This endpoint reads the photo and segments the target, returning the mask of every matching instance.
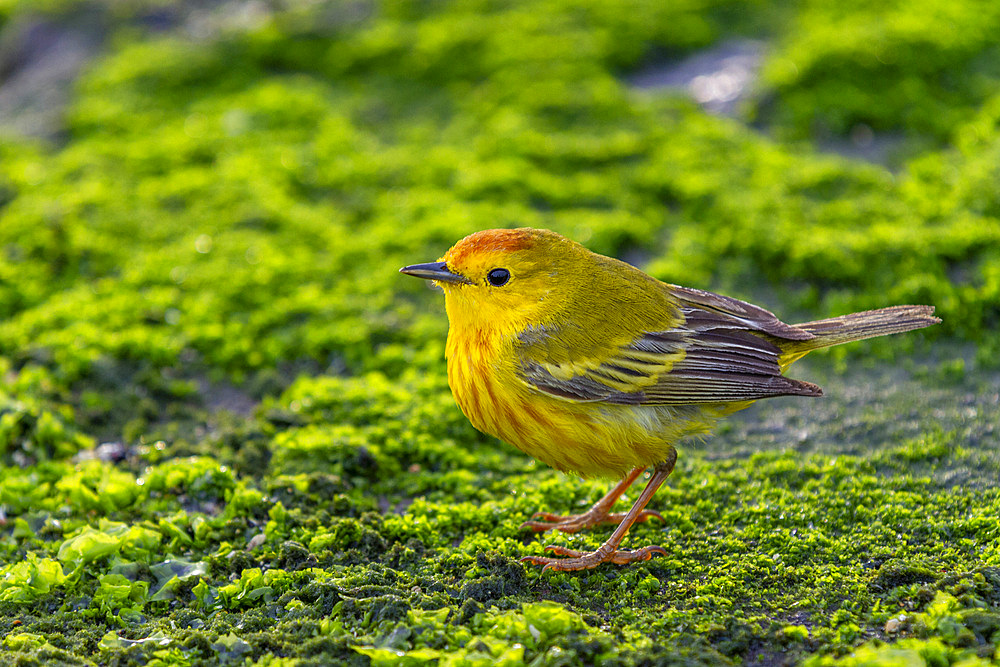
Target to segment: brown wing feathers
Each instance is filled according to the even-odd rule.
[[[594,368],[565,379],[555,378],[543,364],[523,360],[521,371],[526,381],[540,391],[568,400],[657,405],[736,402],[782,395],[820,396],[822,392],[817,385],[783,377],[779,363],[783,350],[772,341],[781,338],[809,343],[814,334],[783,323],[767,310],[734,299],[696,290],[678,288],[684,322],[671,330],[646,333],[619,350],[615,357]],[[649,378],[652,383],[634,383],[635,389],[627,390],[631,378]],[[672,355],[676,358],[664,365],[659,355]],[[530,344],[531,338],[522,336],[522,341]]]
[[[602,364],[565,380],[554,377],[544,365],[525,361],[520,368],[525,380],[539,390],[568,400],[657,405],[736,402],[783,395],[821,396],[823,391],[816,385],[782,376],[782,369],[810,350],[855,340],[917,329],[940,321],[929,306],[899,306],[810,322],[794,326],[783,323],[767,310],[739,300],[699,290],[670,285],[671,294],[677,301],[685,321],[672,329],[644,333]],[[530,344],[530,336],[521,339]]]
[[[762,309],[755,309],[770,316],[780,327],[765,318],[747,322],[743,313],[736,317],[723,312],[687,306],[682,309],[685,319],[683,329],[688,333],[684,358],[679,361],[653,386],[638,393],[609,397],[610,402],[650,404],[709,403],[749,400],[782,395],[820,396],[822,392],[818,386],[782,376],[779,361],[782,351],[776,344],[747,330],[760,320],[772,330],[793,329]]]
[[[801,328],[781,322],[774,314],[761,307],[733,298],[692,288],[670,285],[671,293],[680,300],[688,318],[687,326],[697,328],[705,323],[718,325],[723,323],[772,335],[778,338],[789,340],[807,340],[813,338],[813,334]]]

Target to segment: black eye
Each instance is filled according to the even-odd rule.
[[[489,284],[495,287],[499,287],[504,285],[510,280],[510,273],[507,269],[497,268],[489,271],[487,275],[487,280]]]

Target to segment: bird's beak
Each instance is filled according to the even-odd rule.
[[[411,276],[441,282],[467,284],[472,284],[469,280],[463,276],[452,272],[448,269],[445,262],[434,262],[430,263],[417,264],[404,267],[400,269],[400,272]]]

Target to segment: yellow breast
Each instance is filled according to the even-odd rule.
[[[620,477],[636,467],[653,465],[665,457],[670,445],[685,435],[703,429],[704,415],[695,415],[690,406],[631,406],[567,401],[541,393],[521,381],[516,374],[513,355],[498,338],[487,332],[451,329],[449,333],[447,349],[449,383],[458,406],[477,429],[507,442],[533,457],[559,470],[576,472],[585,476]]]

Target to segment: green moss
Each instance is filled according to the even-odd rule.
[[[992,50],[996,46],[992,36],[1000,18],[993,5],[984,4],[971,11],[972,5],[943,5],[929,1],[920,5],[887,3],[876,8],[857,3],[840,4],[808,3],[796,18],[796,29],[791,31],[767,69],[780,124],[800,136],[829,133],[844,135],[861,122],[877,130],[901,130],[946,141],[956,125],[970,117],[990,93],[992,83],[1000,77]],[[908,22],[904,17],[913,12],[922,19]]]
[[[25,465],[53,459],[67,458],[81,449],[93,446],[93,439],[78,431],[72,423],[72,411],[67,408],[55,411],[38,407],[36,400],[34,407],[6,397],[0,392],[0,459],[6,465]]]
[[[996,445],[1000,255],[996,9],[989,3],[898,5],[602,2],[292,3],[237,20],[208,12],[198,41],[178,27],[147,28],[183,12],[155,2],[110,7],[61,0],[40,6],[0,0],[0,29],[39,11],[56,21],[98,9],[108,46],[77,81],[58,145],[5,137],[0,144],[0,640],[13,664],[611,664],[968,664],[997,659],[1000,605],[1000,465]],[[550,544],[595,549],[611,531],[536,536],[517,527],[535,511],[579,512],[607,491],[607,482],[561,476],[471,428],[450,397],[442,359],[447,325],[438,295],[395,273],[404,264],[435,259],[464,233],[515,224],[554,228],[603,253],[628,258],[662,279],[762,302],[790,322],[902,302],[934,304],[945,322],[920,333],[859,345],[795,366],[795,375],[822,382],[829,398],[816,402],[776,400],[739,414],[703,443],[682,443],[678,468],[652,504],[665,518],[634,527],[625,545],[662,544],[669,556],[626,568],[546,574],[517,562]],[[629,89],[628,73],[735,35],[769,38],[761,93],[735,118],[717,118],[670,93]],[[889,168],[816,153],[812,148],[864,126],[907,136]]]

